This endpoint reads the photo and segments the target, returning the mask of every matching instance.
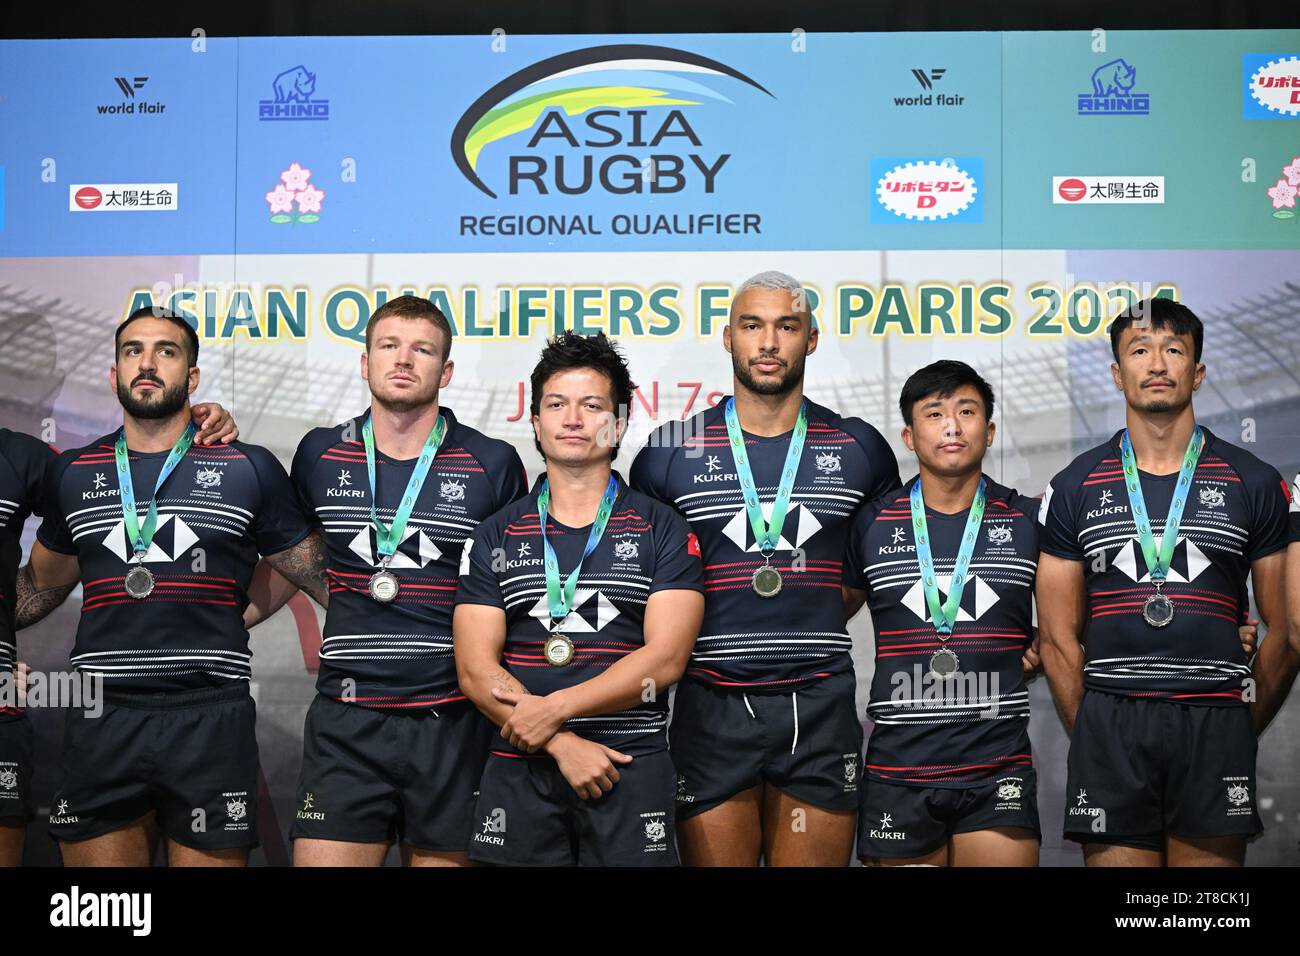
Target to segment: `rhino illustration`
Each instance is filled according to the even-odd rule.
[[[1099,96],[1112,95],[1124,95],[1131,91],[1135,83],[1135,69],[1127,64],[1125,60],[1121,58],[1105,64],[1095,70],[1092,74],[1092,80],[1094,95]]]
[[[300,101],[308,102],[315,89],[316,75],[306,70],[305,66],[299,65],[276,75],[274,82],[275,99],[276,103]]]

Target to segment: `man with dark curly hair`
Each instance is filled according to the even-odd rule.
[[[703,615],[701,551],[685,520],[669,507],[630,488],[611,465],[625,430],[634,388],[622,357],[603,334],[585,338],[570,331],[549,341],[531,377],[531,422],[547,469],[529,494],[479,524],[463,553],[452,631],[461,689],[501,731],[483,772],[470,847],[471,859],[504,865],[571,865],[663,866],[677,863],[674,819],[675,771],[667,752],[668,689],[683,673]]]

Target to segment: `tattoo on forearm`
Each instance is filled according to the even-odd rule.
[[[527,693],[527,690],[506,670],[503,668],[495,674],[491,675],[490,680],[497,685],[498,688],[504,692],[515,693]]]
[[[321,606],[326,606],[328,602],[328,582],[325,570],[326,554],[323,540],[318,531],[313,533],[293,548],[268,557],[268,561],[286,578],[295,584]]]
[[[37,590],[30,574],[30,569],[25,566],[19,570],[16,583],[15,629],[22,629],[41,620],[62,603],[74,588],[75,584],[41,590]]]

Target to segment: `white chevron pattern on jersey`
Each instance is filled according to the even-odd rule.
[[[389,564],[389,568],[400,569],[422,568],[441,557],[441,551],[420,528],[408,527],[404,536]],[[373,529],[368,526],[358,531],[349,544],[350,549],[359,556],[368,564],[374,565],[378,562],[374,556]],[[416,537],[416,548],[402,547]],[[418,561],[408,553],[413,550],[418,554]]]
[[[1211,563],[1193,541],[1179,537],[1167,576],[1170,582],[1187,583],[1194,581]],[[1144,570],[1139,578],[1139,566],[1145,568],[1145,562],[1141,555],[1141,546],[1137,538],[1132,538],[1121,547],[1113,560],[1113,565],[1134,581],[1145,582],[1150,580],[1149,570]],[[1161,536],[1156,534],[1155,538],[1158,549]]]
[[[529,611],[530,616],[540,621],[550,632],[585,633],[598,632],[619,616],[620,612],[599,590],[578,588],[575,593],[573,607],[568,615],[557,624],[551,621],[548,599],[544,594]]]
[[[977,575],[972,575],[967,581],[957,613],[956,621],[977,621],[998,602],[999,598],[996,592]],[[899,602],[914,613],[920,620],[929,622],[930,618],[922,581],[918,578]],[[939,593],[941,602],[946,602],[949,594],[941,587]]]
[[[799,503],[793,505],[788,511],[777,546],[778,551],[799,548],[823,527],[810,509]],[[745,552],[756,552],[760,550],[746,511],[742,507],[723,528],[723,534]],[[770,523],[773,501],[761,502],[764,519]],[[789,537],[792,532],[794,540],[792,544]]]
[[[143,560],[147,563],[170,563],[178,559],[200,539],[177,514],[164,514],[159,517],[155,535]],[[103,545],[120,559],[125,562],[134,554],[125,529],[124,519],[119,519],[112,527],[102,541]]]

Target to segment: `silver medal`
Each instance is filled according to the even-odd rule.
[[[148,597],[154,589],[155,583],[155,578],[151,571],[141,564],[137,564],[128,571],[124,579],[124,587],[127,594],[134,599],[143,599]]]
[[[1171,599],[1158,590],[1157,592],[1149,596],[1143,606],[1142,612],[1145,622],[1154,627],[1164,627],[1171,623],[1174,616],[1174,605]]]
[[[959,659],[956,653],[946,648],[941,648],[933,653],[930,662],[930,672],[936,677],[945,679],[953,677],[958,673]]]
[[[373,574],[369,580],[369,593],[374,600],[381,603],[387,603],[393,601],[398,594],[399,586],[396,576],[384,568]]]
[[[548,663],[554,666],[564,666],[570,663],[574,656],[574,643],[565,636],[556,634],[548,638],[544,646],[544,656]]]
[[[755,571],[752,577],[752,590],[762,598],[770,598],[775,596],[782,590],[783,580],[779,571],[768,564]]]

